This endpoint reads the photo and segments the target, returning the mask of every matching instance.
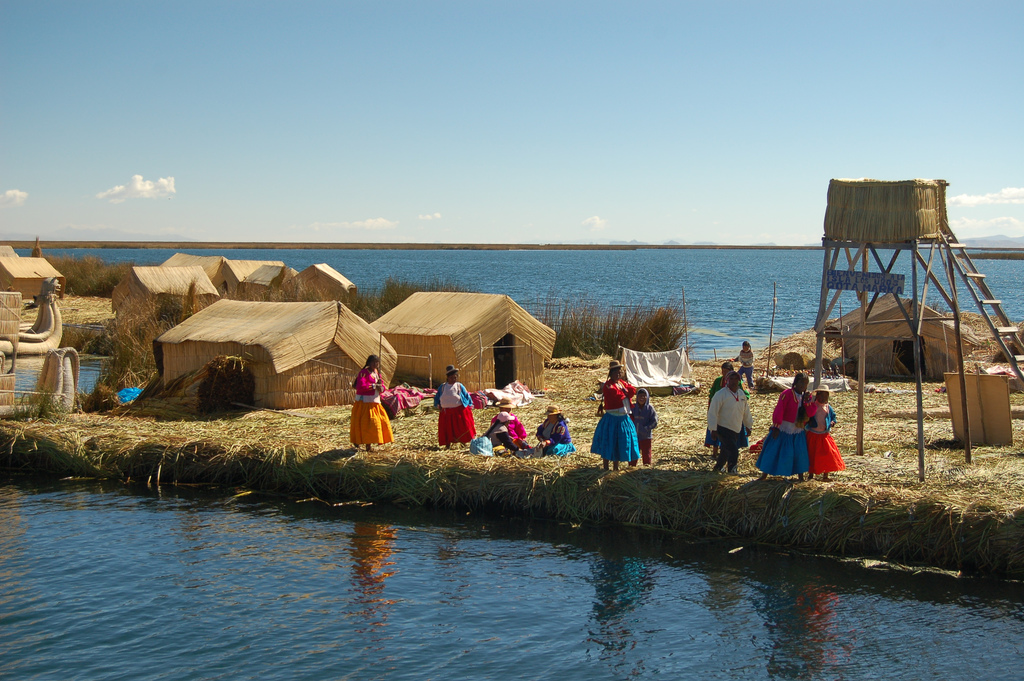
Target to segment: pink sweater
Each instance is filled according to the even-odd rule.
[[[788,422],[795,423],[797,419],[798,411],[800,405],[797,400],[796,393],[791,389],[787,389],[781,395],[774,410],[772,419],[773,426],[777,427],[783,422]],[[817,402],[810,400],[805,403],[805,411],[808,418],[813,417],[817,410]]]
[[[377,393],[373,385],[379,381],[377,373],[364,368],[359,372],[355,381],[355,389],[357,395],[373,396]]]

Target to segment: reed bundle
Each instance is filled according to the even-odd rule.
[[[825,236],[830,239],[862,242],[893,243],[935,236],[948,230],[945,202],[945,180],[925,180],[893,181],[834,179],[829,184],[824,225]]]

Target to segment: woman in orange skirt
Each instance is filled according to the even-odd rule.
[[[356,400],[353,405],[350,423],[350,441],[356,445],[365,445],[366,451],[372,451],[372,444],[385,444],[393,441],[393,434],[388,415],[381,403],[380,394],[385,387],[379,369],[381,360],[375,355],[370,355],[364,367],[358,374],[353,385],[356,391]]]
[[[830,392],[827,387],[820,387],[816,392],[817,410],[805,427],[810,464],[808,479],[812,479],[814,474],[822,474],[822,482],[830,482],[829,473],[845,470],[845,465],[840,452],[830,433],[837,419],[834,411],[828,403]]]

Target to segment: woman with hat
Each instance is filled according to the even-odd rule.
[[[640,457],[636,429],[630,417],[630,399],[636,395],[636,388],[622,378],[622,365],[613,359],[609,364],[608,379],[602,386],[602,400],[597,412],[602,415],[595,430],[590,452],[601,455],[604,460],[604,469],[608,470],[610,461],[615,470],[619,470],[619,462],[628,462],[630,466],[635,466]]]
[[[356,392],[356,400],[353,404],[350,425],[350,441],[356,445],[365,445],[366,451],[372,451],[372,444],[385,444],[393,441],[393,434],[388,415],[381,403],[380,395],[385,387],[380,371],[380,358],[376,355],[370,355],[367,359],[364,367],[358,374],[353,385]]]
[[[434,406],[440,409],[438,425],[438,443],[450,449],[452,444],[456,442],[469,443],[476,435],[476,431],[472,411],[472,401],[468,390],[458,380],[459,369],[450,364],[446,368],[446,382],[440,385],[434,397]]]
[[[565,456],[576,451],[568,430],[567,421],[557,406],[548,406],[545,420],[537,429],[538,446],[545,455]]]
[[[513,404],[511,398],[503,397],[498,403],[499,413],[492,418],[490,427],[487,432],[494,446],[500,445],[505,447],[509,453],[515,453],[519,450],[528,448],[526,429],[518,418],[512,412]]]
[[[763,473],[759,480],[765,480],[769,475],[782,476],[797,475],[799,481],[803,481],[803,474],[809,470],[809,459],[806,436],[804,426],[809,418],[815,415],[817,409],[815,400],[806,392],[809,381],[807,374],[800,372],[795,375],[792,388],[785,390],[780,396],[772,416],[773,425],[764,441],[756,466]]]
[[[845,463],[837,446],[830,432],[837,419],[834,411],[829,404],[830,391],[827,386],[820,386],[816,391],[817,412],[809,420],[805,427],[809,457],[809,481],[816,474],[821,474],[822,482],[830,482],[829,473],[845,470]]]

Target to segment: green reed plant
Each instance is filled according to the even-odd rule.
[[[686,323],[681,306],[673,304],[658,306],[633,305],[608,307],[586,298],[566,299],[551,297],[543,304],[540,316],[541,321],[556,331],[555,357],[595,357],[603,354],[616,356],[620,346],[643,352],[667,351],[678,347],[682,344],[686,329]]]

